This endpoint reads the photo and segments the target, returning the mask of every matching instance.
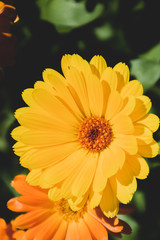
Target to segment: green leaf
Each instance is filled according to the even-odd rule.
[[[144,90],[145,91],[149,90],[160,78],[160,43],[159,43],[145,53],[140,55],[138,59],[135,59],[130,61],[131,65],[131,75],[133,75],[135,77],[143,84]]]
[[[135,59],[130,61],[131,65],[131,70],[130,68],[131,73],[135,78],[141,82],[144,88],[144,91],[150,90],[149,89],[159,80],[160,76],[160,63],[153,61],[145,59]]]
[[[131,234],[127,235],[123,235],[122,233],[122,237],[121,240],[137,240],[138,238],[139,228],[140,228],[138,223],[130,216],[126,215],[118,215],[118,218],[121,219],[129,224],[132,230]],[[113,239],[117,240],[120,238],[113,237]]]
[[[97,27],[94,29],[94,34],[96,35],[97,39],[99,39],[101,41],[106,41],[110,39],[114,36],[114,30],[111,25],[112,24],[106,23],[104,25]]]
[[[158,63],[160,63],[160,43],[159,43],[156,45],[148,51],[145,53],[140,55],[140,58],[154,61]]]
[[[86,0],[83,0],[79,2],[75,2],[74,0],[51,0],[47,1],[41,0],[37,0],[37,3],[40,8],[40,11],[41,19],[49,22],[55,25],[57,31],[64,33],[65,32],[71,31],[72,29],[77,28],[91,22],[97,18],[102,14],[103,8],[103,4],[98,3],[92,12],[88,12],[86,8]]]
[[[3,117],[1,121],[0,122],[0,151],[7,151],[7,150],[9,146],[7,139],[7,136],[9,129],[15,120],[14,115],[9,109],[5,109],[4,111],[0,112],[1,116]]]
[[[136,211],[142,213],[144,213],[146,210],[146,197],[144,192],[139,190],[138,189],[134,195],[133,200],[134,206],[136,206]]]

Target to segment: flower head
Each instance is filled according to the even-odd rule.
[[[22,240],[23,234],[24,236],[24,231],[20,230],[16,230],[16,228],[14,228],[13,223],[15,221],[12,221],[8,224],[6,224],[5,220],[2,218],[0,218],[0,239],[3,240]]]
[[[4,2],[0,1],[0,67],[11,65],[14,63],[14,57],[16,53],[15,48],[16,39],[14,35],[12,34],[11,33],[11,28],[12,24],[18,21],[18,17],[16,12],[16,8],[11,5],[5,4]]]
[[[12,182],[12,186],[23,196],[16,197],[8,201],[8,208],[14,211],[19,212],[25,213],[17,217],[14,221],[14,226],[18,228],[27,230],[22,238],[31,240],[35,239],[56,240],[71,240],[82,239],[89,240],[96,239],[103,240],[108,239],[108,233],[113,234],[120,238],[121,233],[129,234],[131,230],[128,224],[121,220],[116,217],[112,218],[106,218],[101,211],[99,207],[93,210],[86,204],[82,209],[76,212],[72,211],[69,206],[67,201],[63,199],[59,201],[55,202],[51,201],[48,197],[47,190],[44,190],[39,187],[31,186],[25,182],[25,175],[18,175]],[[129,207],[124,209],[128,211],[130,213],[130,207]],[[120,210],[123,212],[123,206]]]
[[[40,81],[36,82],[34,88],[27,89],[23,92],[22,96],[28,107],[21,108],[16,111],[15,116],[21,125],[13,130],[12,135],[17,142],[14,146],[15,153],[19,156],[21,165],[31,170],[26,180],[32,185],[38,185],[44,188],[49,188],[49,196],[52,200],[57,201],[63,198],[68,200],[70,206],[73,210],[77,210],[83,207],[87,200],[92,209],[99,205],[104,214],[108,217],[113,217],[118,213],[119,201],[125,204],[131,200],[137,186],[136,178],[142,179],[146,178],[149,172],[148,166],[143,157],[153,157],[157,155],[159,147],[153,138],[153,133],[159,128],[159,119],[155,114],[148,113],[151,107],[151,102],[149,98],[143,95],[143,88],[139,81],[135,80],[129,81],[129,68],[123,63],[119,63],[112,68],[107,66],[106,62],[102,56],[94,56],[89,63],[78,55],[64,55],[61,64],[64,77],[53,69],[46,69],[43,73],[44,82]]]

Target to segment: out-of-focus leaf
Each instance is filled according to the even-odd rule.
[[[141,1],[137,2],[138,3],[134,6],[133,11],[138,11],[144,9],[145,4],[144,0],[139,0]]]
[[[93,11],[89,12],[87,11],[86,6],[86,0],[83,0],[79,2],[77,2],[73,0],[48,0],[50,1],[42,0],[37,0],[37,3],[40,9],[40,11],[41,19],[49,22],[55,25],[57,31],[62,32],[68,32],[75,28],[77,28],[90,22],[91,22],[97,18],[102,14],[103,8],[103,4],[98,3],[95,7]]]
[[[122,235],[124,236],[120,239],[123,240],[137,240],[138,238],[139,228],[140,228],[138,223],[130,216],[126,215],[118,215],[119,218],[123,220],[129,224],[132,230],[132,233],[128,235]],[[113,237],[113,239],[117,240],[120,238]]]
[[[135,59],[130,61],[131,65],[131,75],[133,75],[135,77],[143,84],[144,90],[145,91],[149,90],[160,78],[160,43],[145,53],[140,55],[138,59]]]
[[[130,61],[131,65],[131,69],[130,70],[132,75],[137,79],[143,84],[144,90],[145,91],[149,90],[159,79],[160,77],[160,63],[153,61],[145,59],[135,59]]]
[[[9,110],[7,110],[9,109],[5,110],[5,112],[1,113],[2,119],[0,121],[0,151],[6,151],[8,147],[7,136],[8,131],[11,125],[15,120],[13,113]]]
[[[156,45],[148,51],[145,53],[140,55],[140,59],[141,58],[154,61],[158,63],[159,62],[160,64],[160,43],[159,43]]]
[[[109,23],[105,23],[105,24],[99,27],[97,27],[94,29],[94,33],[99,40],[104,41],[108,40],[113,37],[114,33],[114,29],[112,27]]]
[[[146,209],[146,197],[144,193],[145,192],[143,192],[139,190],[134,194],[133,202],[136,207],[136,210],[141,213],[144,213]]]
[[[5,185],[8,191],[9,190],[11,192],[14,197],[21,195],[11,186],[11,182],[12,180],[9,174],[5,172],[6,173],[2,172],[1,174],[1,178]]]

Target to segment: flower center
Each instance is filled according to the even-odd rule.
[[[73,211],[70,207],[68,202],[66,201],[68,200],[62,199],[58,201],[55,204],[56,210],[58,210],[61,215],[62,215],[64,220],[68,221],[69,219],[69,221],[73,220],[77,220],[82,217],[85,212],[86,212],[87,208],[86,204],[82,209],[81,209],[77,211]]]
[[[113,140],[113,136],[112,129],[110,123],[103,118],[93,116],[88,118],[83,121],[80,127],[78,136],[79,140],[80,143],[83,148],[88,150],[92,152],[100,152],[110,145],[111,141]]]

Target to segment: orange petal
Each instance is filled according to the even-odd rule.
[[[59,227],[53,237],[52,240],[58,240],[65,239],[67,228],[67,222],[66,221],[62,221]]]
[[[85,214],[84,217],[85,222],[88,227],[90,232],[91,232],[93,238],[101,240],[106,239],[106,240],[108,239],[108,235],[107,231],[103,225],[101,224],[96,220],[89,214]]]
[[[92,240],[91,234],[87,226],[86,225],[86,224],[82,218],[80,218],[78,222],[77,221],[79,236],[80,234],[80,240]]]

